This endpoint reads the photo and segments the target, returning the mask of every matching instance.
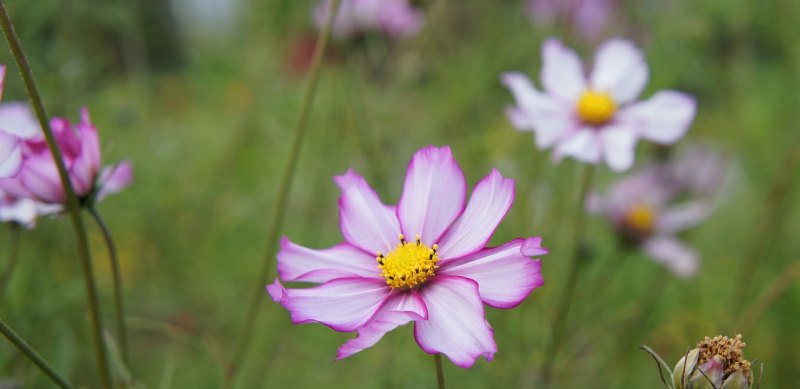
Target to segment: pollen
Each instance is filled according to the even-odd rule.
[[[602,125],[610,121],[614,116],[617,106],[610,94],[605,92],[598,92],[590,90],[586,90],[579,99],[577,105],[577,114],[580,120],[585,123],[594,126]]]
[[[419,234],[414,242],[408,242],[402,234],[399,236],[400,242],[395,249],[385,256],[379,252],[376,258],[378,266],[388,285],[395,289],[409,289],[421,287],[430,277],[434,276],[439,259],[437,255],[438,246],[434,244],[432,248],[421,242]]]
[[[646,204],[638,204],[629,208],[625,215],[625,220],[626,225],[638,232],[646,234],[654,232],[657,215],[655,210],[650,206]]]
[[[727,375],[739,370],[747,377],[749,377],[750,367],[751,363],[744,359],[742,350],[747,345],[742,339],[742,335],[738,333],[734,339],[719,335],[712,338],[707,337],[698,343],[699,355],[698,366],[710,359],[720,355],[724,360],[724,374]]]

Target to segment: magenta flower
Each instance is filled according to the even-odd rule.
[[[332,28],[332,35],[338,39],[349,39],[371,31],[381,32],[394,39],[407,37],[415,34],[421,29],[424,22],[424,15],[418,10],[411,6],[407,0],[342,0]],[[312,17],[318,29],[323,25],[330,0],[323,0],[317,4],[312,13]]]
[[[273,299],[289,310],[294,323],[319,322],[341,332],[358,331],[358,337],[348,341],[339,350],[337,359],[346,358],[377,343],[385,333],[413,321],[416,341],[425,352],[446,354],[457,366],[468,368],[480,355],[491,361],[496,350],[492,329],[485,318],[483,304],[503,309],[515,307],[534,289],[543,284],[539,261],[527,258],[546,254],[539,237],[514,240],[496,248],[486,248],[486,244],[512,204],[514,197],[514,182],[494,170],[476,185],[469,202],[465,207],[466,189],[465,178],[449,147],[437,148],[431,146],[419,150],[410,162],[402,195],[397,206],[385,206],[363,178],[351,170],[334,179],[343,192],[339,201],[340,225],[345,242],[325,250],[314,250],[297,245],[284,238],[278,257],[278,273],[283,280],[319,283],[316,287],[301,289],[285,289],[278,280],[266,287]]]
[[[625,171],[633,165],[636,143],[642,138],[661,144],[672,144],[683,136],[693,121],[696,109],[695,98],[683,93],[669,90],[658,92],[644,102],[635,102],[648,80],[648,68],[640,51],[629,41],[618,39],[609,40],[597,49],[593,71],[586,78],[579,57],[555,38],[545,41],[542,48],[543,64],[541,76],[544,93],[537,90],[523,73],[504,73],[501,80],[515,96],[517,106],[507,108],[507,114],[515,128],[535,131],[537,146],[542,149],[553,147],[556,161],[567,155],[584,162],[595,164],[604,161],[615,171]]]
[[[87,109],[83,108],[81,112],[81,121],[74,125],[64,118],[53,118],[50,124],[62,153],[72,185],[81,201],[102,199],[107,194],[116,192],[128,185],[132,177],[132,168],[128,162],[122,162],[114,166],[101,169],[101,157],[97,130],[91,122]],[[53,204],[65,204],[66,198],[55,162],[38,125],[36,134],[25,139],[22,145],[22,168],[14,178],[0,179],[0,188],[12,197],[29,199],[39,202]]]
[[[652,259],[664,265],[679,277],[690,277],[696,274],[699,266],[699,257],[695,250],[684,243],[677,237],[678,233],[696,226],[706,219],[713,211],[718,191],[722,186],[726,172],[721,158],[716,154],[707,150],[703,153],[697,147],[682,154],[673,162],[648,166],[612,185],[605,196],[591,195],[586,205],[590,212],[605,215],[620,236],[642,248]],[[692,170],[686,169],[691,163],[698,168]]]
[[[528,13],[534,23],[544,25],[551,25],[561,20],[566,22],[585,39],[593,39],[603,32],[606,27],[610,25],[618,7],[618,0],[528,0],[526,5]]]

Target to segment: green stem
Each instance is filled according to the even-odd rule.
[[[55,161],[61,182],[65,193],[67,206],[74,228],[78,245],[78,252],[85,283],[91,321],[94,345],[101,382],[107,388],[113,388],[113,382],[107,354],[102,335],[102,322],[87,237],[83,220],[80,211],[81,206],[73,188],[60,150],[49,123],[48,117],[36,84],[31,67],[25,55],[19,39],[14,29],[10,16],[7,11],[4,2],[0,0],[0,25],[20,71],[29,97],[45,136],[48,147]]]
[[[15,345],[17,349],[27,357],[58,386],[62,388],[72,388],[72,385],[70,384],[43,359],[34,349],[0,318],[0,331],[9,341]]]
[[[445,389],[445,381],[442,363],[441,353],[438,353],[434,355],[435,368],[437,377],[437,385],[438,389]]]
[[[556,308],[557,310],[552,329],[553,333],[552,345],[545,364],[543,377],[544,387],[548,387],[553,377],[556,359],[561,345],[567,319],[581,268],[581,258],[585,251],[584,230],[586,213],[584,209],[586,200],[592,185],[595,167],[587,164],[584,171],[576,212],[573,242],[575,243],[568,269],[568,277],[564,291]]]
[[[8,261],[0,279],[0,302],[2,302],[4,298],[12,276],[16,267],[18,257],[20,242],[20,225],[13,223],[9,225],[11,234],[9,248],[9,256]]]
[[[116,322],[119,333],[119,339],[122,358],[124,364],[130,368],[129,349],[128,343],[127,328],[125,321],[125,313],[123,297],[123,289],[122,278],[116,246],[109,229],[103,218],[93,205],[87,208],[101,231],[108,249],[113,281],[114,297],[116,308]]]
[[[276,253],[278,239],[285,217],[286,207],[290,194],[300,153],[305,136],[307,123],[312,107],[318,83],[323,57],[331,32],[334,17],[338,9],[339,0],[334,0],[329,3],[327,16],[317,42],[310,71],[310,79],[305,90],[291,149],[282,178],[273,216],[267,235],[267,245],[263,262],[254,291],[250,299],[245,316],[243,327],[236,344],[232,358],[227,368],[224,387],[228,388],[232,386],[236,374],[249,347],[253,329],[258,318],[259,308],[264,297],[264,286],[268,281],[273,265],[273,260]]]

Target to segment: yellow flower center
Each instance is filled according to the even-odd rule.
[[[625,217],[625,221],[627,225],[640,232],[646,233],[650,233],[654,230],[656,219],[656,212],[651,206],[644,204],[637,204],[629,209]]]
[[[415,242],[411,243],[407,242],[402,234],[399,236],[400,242],[395,249],[385,256],[382,253],[378,252],[376,259],[378,266],[388,285],[395,289],[399,288],[408,289],[417,287],[422,285],[426,280],[434,275],[438,260],[437,251],[438,247],[435,243],[431,248],[420,241],[420,237],[418,234]]]
[[[617,108],[616,104],[610,94],[605,92],[597,92],[590,90],[586,90],[579,99],[577,105],[577,115],[584,123],[596,126],[604,124],[610,121],[613,117]]]

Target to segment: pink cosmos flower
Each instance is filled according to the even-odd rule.
[[[372,31],[381,32],[394,39],[407,37],[416,34],[421,28],[424,22],[424,15],[409,4],[408,0],[342,0],[332,28],[332,34],[335,38],[345,40]],[[323,25],[330,0],[324,0],[319,2],[312,12],[312,17],[318,29]]]
[[[698,225],[712,213],[717,196],[726,175],[726,169],[720,156],[706,149],[692,148],[678,157],[674,162],[657,164],[646,167],[612,185],[605,196],[591,195],[587,202],[587,209],[592,213],[605,215],[623,238],[639,246],[654,260],[664,265],[679,277],[690,277],[696,274],[699,266],[699,257],[696,251],[678,239],[677,234]],[[694,170],[685,169],[691,164],[695,166]]]
[[[507,107],[507,114],[515,128],[535,131],[537,146],[542,149],[553,147],[556,161],[567,155],[584,162],[595,164],[604,161],[615,171],[628,170],[633,165],[636,143],[642,138],[661,144],[672,144],[683,136],[693,121],[696,109],[695,98],[683,93],[669,90],[658,92],[644,102],[635,102],[648,80],[648,68],[641,52],[629,41],[618,39],[608,41],[599,47],[595,56],[593,71],[586,78],[579,57],[555,38],[545,41],[542,48],[543,64],[541,75],[544,92],[538,91],[524,74],[513,72],[503,74],[502,81],[513,93],[518,106]]]
[[[22,158],[21,141],[18,135],[14,133],[13,128],[9,128],[9,122],[0,118],[0,178],[11,177],[18,173],[22,164]],[[0,98],[2,97],[6,72],[6,65],[0,65]],[[9,116],[7,112],[2,112],[5,117]]]
[[[116,165],[101,169],[101,157],[97,130],[91,122],[87,108],[82,108],[81,113],[81,121],[74,125],[64,118],[53,118],[50,124],[62,152],[72,185],[81,200],[99,200],[111,193],[117,192],[129,184],[132,178],[132,168],[128,162],[122,162]],[[22,145],[22,167],[18,174],[11,178],[0,179],[0,188],[12,197],[30,199],[42,203],[63,204],[67,201],[54,159],[48,148],[43,134],[37,125],[36,134],[25,139]]]
[[[610,23],[618,6],[618,0],[528,0],[526,4],[529,16],[535,23],[543,25],[551,25],[560,20],[566,21],[577,32],[586,39],[593,39],[601,33]]]
[[[402,195],[397,206],[385,206],[364,179],[351,170],[335,179],[343,194],[339,200],[340,224],[345,242],[325,250],[314,250],[297,245],[284,238],[278,257],[278,272],[282,280],[318,283],[322,285],[303,289],[285,289],[278,280],[266,287],[272,298],[289,310],[294,323],[319,322],[341,332],[358,331],[358,337],[348,341],[339,350],[337,359],[345,358],[377,343],[386,332],[413,321],[416,341],[425,352],[446,354],[457,366],[469,368],[480,355],[491,361],[497,349],[491,328],[485,318],[483,304],[498,308],[514,308],[534,289],[543,284],[539,261],[528,258],[546,254],[539,237],[516,239],[498,247],[486,248],[486,244],[512,204],[514,197],[514,182],[494,170],[476,185],[469,203],[465,205],[466,185],[464,176],[449,147],[437,148],[431,146],[419,150],[410,162]]]

